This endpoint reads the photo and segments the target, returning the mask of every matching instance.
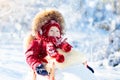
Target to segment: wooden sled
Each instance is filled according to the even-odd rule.
[[[59,69],[63,69],[75,64],[78,64],[86,62],[87,60],[85,56],[79,52],[74,50],[71,50],[71,51],[67,53],[63,51],[60,49],[58,49],[58,52],[64,55],[65,59],[66,60],[62,63],[59,63],[55,61],[55,59],[48,57],[47,58],[47,59],[49,62],[47,66],[47,69],[49,72],[50,73],[48,77],[48,80],[55,80],[55,68]],[[37,80],[37,75],[33,70],[33,79],[31,80]]]

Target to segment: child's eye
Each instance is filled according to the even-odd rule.
[[[55,32],[60,32],[58,30]]]
[[[49,30],[52,31],[54,30]]]

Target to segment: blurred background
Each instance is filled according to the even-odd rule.
[[[120,69],[120,17],[120,0],[0,0],[0,75],[0,79],[4,78],[4,80],[22,80],[26,73],[27,65],[25,61],[24,52],[24,46],[23,48],[24,39],[27,35],[31,29],[32,20],[37,13],[45,9],[50,8],[54,8],[61,12],[62,13],[65,20],[66,26],[65,24],[66,29],[66,33],[65,37],[67,37],[69,42],[70,42],[75,49],[80,51],[87,55],[88,61],[89,62],[91,63],[92,67],[106,69],[111,68],[117,71]]]

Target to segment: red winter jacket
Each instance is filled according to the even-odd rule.
[[[25,53],[27,63],[31,66],[29,67],[33,67],[31,68],[35,70],[36,66],[37,66],[43,62],[47,63],[47,61],[48,60],[44,59],[47,55],[47,53],[45,51],[44,43],[42,41],[38,40],[33,40],[30,44],[26,52]]]
[[[45,58],[47,55],[46,46],[47,42],[44,40],[36,40],[38,39],[31,41],[31,42],[28,48],[27,47],[27,51],[25,53],[26,57],[26,61],[30,66],[31,68],[35,70],[36,67],[40,64],[44,62],[44,63],[48,63],[48,62]],[[66,42],[64,42],[60,44],[59,47],[58,46],[56,47],[55,45],[55,49],[56,48],[61,48],[63,51],[68,52],[71,50],[71,45],[70,45]],[[56,49],[55,50],[56,52]]]

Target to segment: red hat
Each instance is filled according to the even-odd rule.
[[[60,35],[61,33],[60,26],[55,20],[51,20],[43,26],[42,26],[41,30],[42,28],[42,35],[47,36],[48,36],[48,33],[51,27],[53,26],[57,27],[60,31]]]

